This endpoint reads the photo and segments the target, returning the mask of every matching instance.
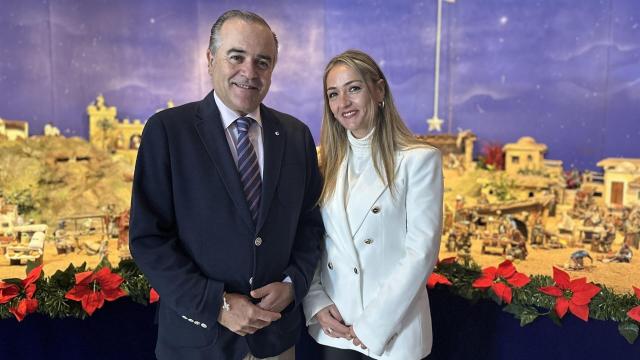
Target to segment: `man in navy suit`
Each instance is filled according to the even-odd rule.
[[[270,87],[271,75],[277,59],[277,39],[267,23],[256,14],[233,10],[222,15],[213,26],[207,58],[214,89],[203,100],[159,112],[150,118],[145,127],[137,160],[133,186],[130,234],[130,245],[135,261],[160,295],[156,356],[160,359],[293,359],[293,348],[303,324],[300,305],[309,288],[319,256],[319,242],[325,231],[316,205],[321,188],[314,143],[308,128],[298,120],[261,104]]]

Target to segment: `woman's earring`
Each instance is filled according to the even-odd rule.
[[[384,99],[383,101],[378,103],[378,107],[382,109],[384,109],[385,105]]]

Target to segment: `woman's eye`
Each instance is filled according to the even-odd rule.
[[[329,93],[327,95],[329,99],[333,98],[337,96],[337,93],[333,92]]]
[[[349,88],[349,92],[353,92],[351,93],[359,91],[361,88],[358,86],[353,86]]]

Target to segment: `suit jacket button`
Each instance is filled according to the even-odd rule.
[[[373,214],[378,214],[380,212],[380,208],[377,206],[375,207],[371,210]]]
[[[257,237],[254,242],[256,246],[260,246],[262,243],[262,239],[261,237]]]
[[[367,239],[363,241],[365,242],[364,243],[368,245],[372,244],[373,243],[373,239]]]
[[[200,326],[205,329],[207,328],[207,325],[205,323],[201,323],[201,325]]]
[[[333,268],[333,266],[331,262],[328,262],[328,268],[332,270]]]
[[[355,274],[358,274],[358,270],[359,269],[355,268],[353,269]]]
[[[253,277],[250,277],[249,281],[249,285],[252,285],[253,279]]]

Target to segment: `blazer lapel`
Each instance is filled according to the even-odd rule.
[[[345,208],[344,201],[346,188],[345,187],[347,173],[347,159],[345,158],[342,162],[338,172],[334,194],[322,209],[323,215],[323,220],[330,236],[336,244],[358,264],[359,264],[357,253],[353,241],[352,233],[351,233]],[[331,232],[330,229],[334,229],[335,233]]]
[[[352,237],[357,233],[373,205],[388,187],[383,182],[377,173],[372,161],[359,177],[358,181],[352,189],[350,193],[347,209],[347,214],[349,221],[351,233]],[[397,172],[403,157],[401,153],[397,153],[395,160],[395,167],[394,172]]]
[[[212,91],[201,103],[197,115],[201,119],[195,123],[196,130],[210,158],[214,164],[224,184],[226,189],[234,203],[240,216],[249,227],[254,228],[253,221],[245,197],[236,165],[233,159],[225,133],[222,124],[219,111],[215,103]]]
[[[270,207],[280,175],[281,165],[284,153],[285,133],[282,129],[279,120],[265,106],[261,105],[262,126],[263,146],[264,151],[262,193],[260,211],[256,228],[259,233],[267,217]]]

